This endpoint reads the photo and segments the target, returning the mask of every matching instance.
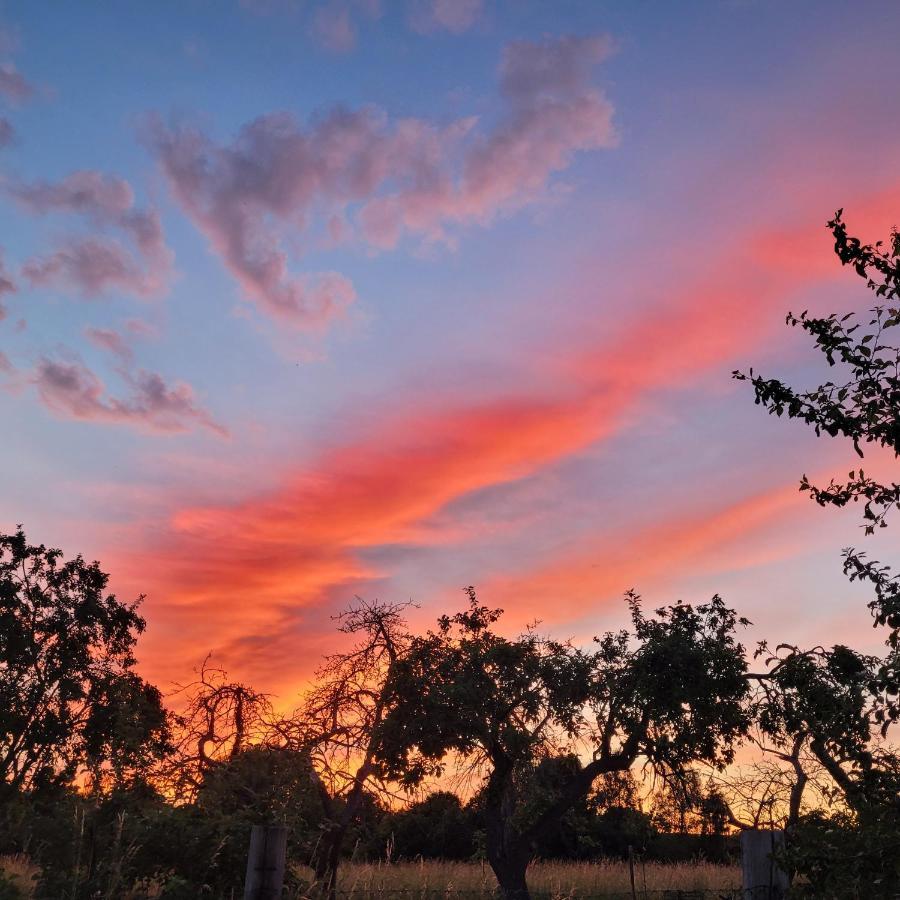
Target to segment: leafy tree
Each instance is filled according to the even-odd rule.
[[[96,563],[86,564],[81,556],[64,562],[61,551],[29,544],[21,527],[15,534],[0,534],[0,779],[16,789],[28,790],[47,783],[68,783],[80,773],[91,774],[95,785],[107,777],[119,782],[142,771],[168,751],[169,725],[159,692],[133,672],[135,642],[146,624],[137,611],[138,603],[124,604],[105,592],[108,577]]]
[[[809,390],[798,390],[780,380],[736,371],[734,377],[752,383],[756,403],[774,415],[800,419],[815,429],[816,434],[848,438],[859,458],[873,445],[900,456],[900,346],[890,337],[900,325],[900,233],[893,231],[887,246],[882,241],[871,246],[848,234],[840,209],[828,224],[834,240],[834,250],[842,265],[851,266],[878,300],[866,325],[859,322],[854,312],[817,317],[788,314],[787,324],[800,328],[813,338],[814,346],[839,375]],[[900,716],[900,580],[890,570],[851,548],[844,551],[844,571],[851,579],[871,582],[875,596],[869,606],[877,626],[887,626],[889,652],[877,674],[877,688],[883,693],[879,720],[884,726]],[[827,486],[815,486],[804,474],[799,487],[821,505],[841,507],[862,501],[865,534],[887,526],[887,517],[900,498],[900,483],[879,481],[860,468],[851,469],[845,481],[831,480]]]
[[[840,645],[806,650],[784,645],[768,657],[768,674],[760,680],[763,696],[759,706],[759,727],[776,750],[790,748],[790,757],[798,775],[791,792],[788,820],[790,841],[785,859],[788,866],[808,883],[809,888],[797,887],[800,896],[851,898],[862,896],[893,897],[900,886],[900,758],[890,747],[880,746],[874,739],[877,714],[882,713],[877,685],[880,660]],[[832,786],[821,793],[833,807],[830,816],[823,807],[801,815],[801,797],[809,781],[810,764],[800,755],[804,748]]]
[[[900,823],[900,759],[895,752],[872,743],[873,728],[880,725],[882,737],[900,714],[900,581],[889,569],[851,548],[844,551],[844,570],[851,580],[870,581],[875,595],[869,606],[877,626],[887,626],[887,654],[881,659],[866,657],[842,646],[807,650],[783,646],[768,658],[769,672],[760,681],[764,693],[760,721],[764,733],[783,750],[791,745],[790,759],[798,774],[791,800],[794,835],[788,859],[798,873],[805,874],[816,897],[893,896],[900,882],[898,830]],[[751,381],[757,403],[774,415],[800,419],[822,434],[849,439],[859,458],[874,446],[900,455],[900,348],[891,337],[900,322],[900,234],[893,230],[888,244],[869,245],[848,234],[840,209],[828,224],[840,264],[851,266],[878,300],[867,323],[860,323],[854,313],[821,317],[787,315],[788,324],[806,331],[837,376],[809,390],[798,390],[777,379],[735,372],[735,378]],[[888,516],[900,498],[900,484],[876,480],[861,468],[851,470],[846,479],[817,487],[804,474],[799,487],[822,506],[842,507],[862,502],[865,534],[886,527]],[[821,813],[800,817],[800,799],[807,777],[799,758],[804,746],[835,783],[844,805],[831,818]]]
[[[556,829],[565,813],[589,794],[595,781],[604,773],[628,771],[641,757],[658,766],[676,769],[700,758],[721,766],[733,758],[733,747],[748,727],[744,652],[733,636],[738,619],[718,597],[696,608],[685,605],[665,607],[646,618],[636,595],[629,594],[633,630],[603,635],[592,653],[540,636],[532,629],[511,640],[494,630],[502,612],[479,605],[473,588],[468,588],[468,609],[439,619],[437,630],[412,639],[408,649],[393,665],[384,689],[386,713],[376,731],[376,757],[381,773],[411,786],[443,771],[451,754],[484,772],[483,802],[487,856],[505,897],[528,898],[526,871],[538,839]],[[580,749],[588,755],[585,764],[578,757],[568,772],[557,770],[543,792],[532,791],[540,761]]]
[[[474,811],[464,807],[457,795],[446,791],[437,791],[404,809],[387,816],[382,826],[385,846],[390,846],[390,858],[411,860],[417,858],[463,860],[471,858],[476,852]]]

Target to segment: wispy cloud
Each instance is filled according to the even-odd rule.
[[[97,347],[113,354],[127,364],[133,361],[133,351],[123,336],[113,329],[108,329],[92,327],[86,327],[85,332],[86,337]]]
[[[15,129],[11,122],[5,117],[0,116],[0,148],[8,147],[16,142],[16,134]]]
[[[119,236],[96,234],[88,236],[70,235],[50,253],[32,257],[22,266],[22,274],[34,285],[76,289],[89,298],[114,289],[141,296],[157,295],[166,289],[172,271],[172,253],[166,244],[158,213],[154,210],[143,210],[136,207],[134,193],[128,182],[120,178],[93,170],[81,170],[72,173],[60,181],[12,182],[6,191],[26,210],[36,215],[75,214],[97,230],[111,230]],[[118,236],[125,237],[131,246],[124,245]]]
[[[469,30],[481,20],[485,11],[485,0],[413,0],[409,14],[410,25],[415,30],[425,34],[443,30],[455,34],[461,34]]]
[[[148,431],[173,433],[187,431],[199,425],[224,438],[228,431],[199,405],[190,386],[182,382],[168,383],[160,374],[140,369],[135,372],[122,368],[120,374],[127,388],[126,396],[120,398],[110,395],[99,376],[78,360],[42,358],[30,376],[43,403],[58,416],[77,420],[129,425]]]
[[[17,292],[17,286],[12,280],[5,266],[3,250],[0,250],[0,321],[6,318],[7,310],[3,300],[4,296]]]
[[[314,234],[336,218],[348,220],[366,243],[386,250],[407,235],[430,241],[446,240],[454,229],[467,225],[484,225],[539,198],[553,174],[566,169],[575,153],[613,145],[612,105],[590,79],[593,68],[609,54],[610,40],[600,37],[514,43],[505,51],[500,71],[502,115],[497,125],[482,130],[474,117],[439,126],[421,119],[392,120],[378,109],[333,109],[302,125],[287,113],[268,114],[246,124],[232,143],[220,145],[198,128],[183,124],[169,127],[157,119],[151,124],[149,141],[179,203],[216,250],[249,299],[266,313],[305,328],[319,328],[338,317],[356,295],[350,280],[336,271],[311,274],[292,271],[286,240],[288,233]]]
[[[9,101],[20,102],[31,98],[35,92],[33,85],[19,72],[13,64],[7,62],[0,65],[0,94]]]
[[[772,230],[763,227],[736,236],[732,250],[713,261],[702,275],[673,287],[662,305],[649,304],[628,325],[567,356],[548,370],[544,393],[475,399],[417,409],[404,402],[401,411],[384,410],[377,426],[303,466],[285,464],[281,483],[235,504],[180,505],[139,554],[117,561],[122,573],[152,570],[162,573],[151,587],[151,599],[167,622],[176,622],[186,646],[222,649],[234,665],[254,672],[261,666],[281,666],[280,679],[291,681],[296,637],[291,628],[300,613],[343,601],[390,578],[391,570],[378,564],[378,551],[398,546],[411,550],[458,539],[451,527],[434,531],[434,518],[452,504],[490,487],[517,482],[599,445],[621,433],[650,395],[662,389],[683,390],[714,369],[727,379],[727,362],[760,340],[778,320],[760,313],[782,311],[792,291],[809,282],[809,272],[801,273],[758,255],[756,248],[771,240]],[[675,566],[777,517],[796,496],[793,486],[770,494],[727,500],[715,509],[698,512],[690,522],[683,509],[675,521],[635,534],[624,557],[635,568],[648,546],[659,555],[659,565]],[[569,605],[556,611],[570,618],[595,600],[600,589],[617,595],[627,574],[590,569],[598,559],[582,546],[535,565],[533,590],[515,601],[531,612],[569,568],[574,581],[581,574],[585,583],[577,590],[565,581]],[[819,266],[831,253],[818,234],[804,238],[806,223],[798,232],[779,232],[814,263],[813,272],[827,278],[841,276],[839,268]],[[528,573],[520,580],[496,574],[491,589],[514,596]],[[265,661],[241,640],[247,634],[268,635]],[[893,209],[894,194],[884,194],[869,206],[878,216]],[[209,630],[210,607],[230,612],[217,618],[215,634]],[[243,601],[253,595],[252,609]]]

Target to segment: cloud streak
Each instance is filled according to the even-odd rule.
[[[0,250],[0,322],[7,317],[7,310],[5,305],[2,301],[5,296],[17,292],[17,287],[15,283],[11,278],[6,268],[2,250]]]
[[[434,533],[434,518],[456,501],[493,486],[516,482],[598,445],[621,431],[653,393],[685,389],[717,365],[727,379],[726,361],[761,338],[778,320],[766,311],[781,313],[791,292],[809,281],[809,271],[829,279],[842,276],[833,266],[819,266],[816,246],[827,261],[830,250],[817,234],[803,241],[806,225],[780,235],[808,257],[813,269],[803,273],[757,254],[774,233],[767,228],[736,236],[733,251],[716,260],[711,269],[591,348],[569,352],[557,368],[547,371],[545,390],[539,395],[506,396],[396,414],[383,413],[376,427],[304,466],[286,466],[279,486],[235,504],[180,505],[139,554],[120,558],[116,569],[137,585],[141,571],[161,573],[148,588],[155,614],[171,624],[166,640],[223,652],[229,664],[252,672],[270,666],[284,671],[264,677],[291,680],[298,617],[346,601],[359,590],[370,591],[392,574],[372,552],[394,547],[416,548],[458,540],[452,528]],[[659,550],[660,565],[674,565],[782,514],[794,490],[742,500],[734,510],[698,514],[678,537],[673,525],[638,535],[624,558],[634,567],[648,548]],[[545,600],[569,564],[577,575],[586,566],[587,552],[534,573]],[[573,590],[567,616],[596,599],[596,591],[622,587],[614,577],[600,583],[595,577],[586,582],[590,590]],[[892,192],[868,204],[867,215],[882,215],[892,209]],[[266,660],[257,659],[245,635],[258,635],[266,644]],[[221,610],[212,633],[207,609]]]
[[[41,358],[30,377],[44,405],[59,417],[84,421],[130,425],[146,431],[168,433],[185,432],[198,425],[222,437],[228,436],[226,429],[214,420],[208,412],[198,405],[192,387],[182,382],[168,383],[160,374],[140,369],[135,372],[122,369],[120,373],[129,391],[123,399],[109,395],[103,382],[93,371],[80,362]]]
[[[424,34],[428,34],[439,31],[445,31],[458,35],[468,31],[480,21],[485,11],[485,0],[418,0],[412,4],[410,12],[410,23],[413,29]]]

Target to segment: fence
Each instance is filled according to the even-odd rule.
[[[530,900],[784,900],[789,887],[788,875],[777,865],[777,855],[784,843],[784,833],[775,831],[747,830],[740,835],[742,888],[686,889],[648,889],[636,881],[633,857],[629,861],[631,890],[608,891],[589,889],[562,889],[546,890],[535,887],[529,891]],[[322,892],[310,889],[308,895],[302,891],[285,895],[283,887],[285,873],[287,829],[283,826],[254,826],[251,835],[243,900],[318,900]],[[420,883],[417,887],[389,887],[365,885],[337,889],[333,896],[347,900],[384,900],[393,896],[401,900],[487,900],[501,897],[500,889],[484,885],[471,889],[425,885]]]
[[[612,892],[590,893],[552,892],[536,890],[529,890],[530,900],[782,900],[783,894],[773,893],[772,887],[766,886],[750,889],[738,888],[730,889],[686,890],[672,889],[646,890],[638,889],[634,892]],[[360,888],[348,890],[338,890],[335,895],[338,900],[388,900],[393,897],[399,900],[497,900],[502,896],[498,888],[492,891],[474,890],[397,888],[385,889]],[[289,900],[319,900],[319,895],[300,893]]]

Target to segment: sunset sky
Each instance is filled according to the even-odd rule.
[[[867,309],[871,295],[835,259],[824,223],[842,206],[851,232],[876,241],[900,223],[900,3],[746,0],[673,3],[600,0],[191,0],[158,4],[3,4],[0,8],[0,246],[0,455],[0,527],[102,562],[123,599],[146,593],[140,667],[163,686],[188,678],[206,655],[258,688],[292,698],[335,641],[333,616],[356,596],[414,602],[417,627],[461,605],[469,583],[516,628],[538,618],[553,635],[581,640],[625,621],[622,593],[633,586],[653,605],[720,595],[755,623],[747,638],[878,646],[860,589],[840,576],[840,548],[868,541],[875,557],[892,543],[863,538],[858,511],[820,510],[796,491],[801,473],[826,480],[856,465],[851,448],[766,416],[730,371],[752,367],[811,386],[825,375],[807,340],[784,326],[785,312]]]

